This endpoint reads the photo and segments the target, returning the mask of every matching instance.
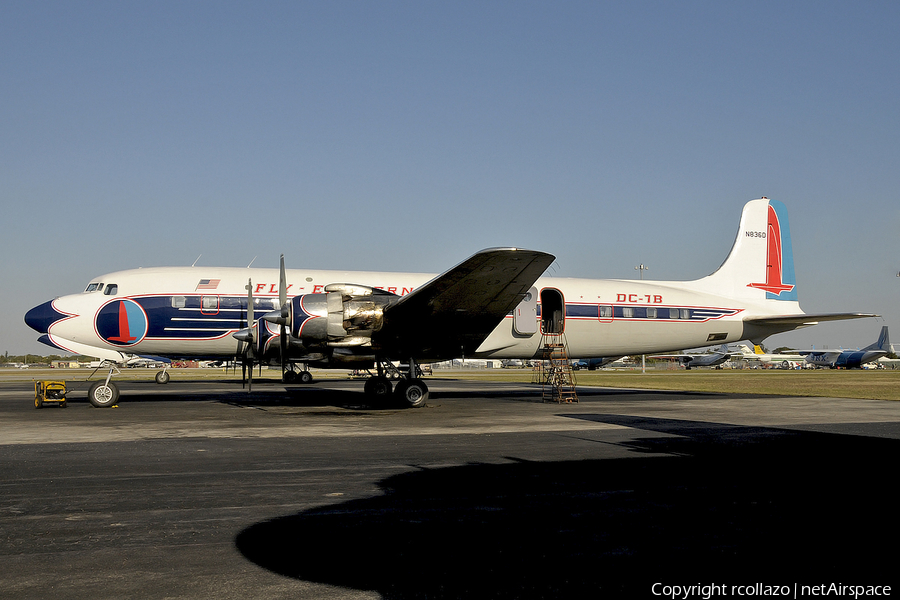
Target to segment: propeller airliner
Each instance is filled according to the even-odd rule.
[[[874,362],[890,353],[891,349],[888,326],[883,326],[877,341],[870,345],[859,350],[823,350],[799,351],[798,354],[803,355],[809,364],[820,367],[852,369],[850,368],[860,368],[867,363]]]
[[[378,370],[365,384],[365,392],[376,399],[392,395],[411,408],[424,405],[429,395],[417,365],[456,358],[533,359],[540,356],[545,337],[565,334],[570,356],[588,358],[657,353],[748,339],[758,344],[768,336],[825,321],[875,316],[861,313],[804,314],[799,305],[786,207],[778,201],[762,198],[745,204],[735,242],[726,260],[713,274],[693,281],[609,280],[541,277],[555,257],[544,252],[517,248],[484,249],[442,274],[285,269],[283,255],[280,269],[196,267],[143,268],[110,273],[93,279],[83,292],[56,298],[27,311],[25,321],[51,347],[120,364],[138,356],[221,360],[235,357],[252,372],[254,363],[281,364],[284,382],[311,380],[308,367]],[[111,371],[104,381],[96,381],[88,391],[91,403],[99,407],[114,405],[120,396]],[[387,376],[393,360],[410,365],[395,388]],[[156,375],[160,384],[169,378],[165,370]]]

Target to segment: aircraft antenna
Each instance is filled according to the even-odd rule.
[[[255,260],[256,260],[257,256],[255,256],[250,262],[247,267],[249,269]]]
[[[202,254],[200,254],[196,260],[192,263],[191,267],[194,267],[198,261],[199,261],[202,256]]]

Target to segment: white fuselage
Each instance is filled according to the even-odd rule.
[[[278,269],[172,267],[136,269],[107,274],[92,281],[93,291],[59,297],[52,302],[52,308],[66,317],[50,322],[45,330],[53,343],[72,352],[107,358],[128,354],[194,357],[234,357],[237,343],[232,334],[246,327],[247,284],[251,280],[256,317],[278,308]],[[772,303],[753,304],[701,291],[695,282],[670,282],[560,278],[541,277],[515,312],[507,316],[481,344],[475,357],[531,358],[537,355],[552,309],[563,315],[561,321],[571,357],[589,357],[649,353],[737,341],[746,337],[743,318],[773,314]],[[328,284],[349,283],[378,288],[403,296],[432,279],[434,275],[413,273],[330,271],[296,269],[287,271],[288,297],[322,292]],[[129,336],[121,333],[108,307],[123,299],[128,301]],[[125,303],[117,303],[120,312],[125,312]],[[792,302],[791,310],[799,313],[799,306]],[[146,323],[141,327],[141,310]]]

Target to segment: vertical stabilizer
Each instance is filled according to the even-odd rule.
[[[882,328],[877,342],[861,350],[864,351],[881,350],[889,353],[891,352],[891,348],[889,340],[888,326],[883,326]]]
[[[762,198],[747,203],[744,207],[737,235],[731,251],[723,264],[711,275],[696,282],[698,288],[720,295],[750,301],[772,300],[797,302],[798,298],[787,210],[781,202]]]

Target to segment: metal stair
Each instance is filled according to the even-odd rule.
[[[532,382],[541,382],[543,402],[553,401],[559,403],[577,403],[576,380],[568,355],[567,344],[563,333],[553,334],[543,333],[541,343],[540,360],[534,372]]]

